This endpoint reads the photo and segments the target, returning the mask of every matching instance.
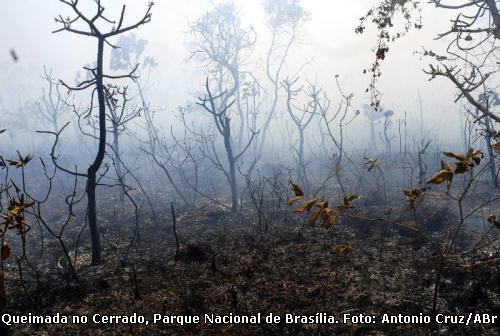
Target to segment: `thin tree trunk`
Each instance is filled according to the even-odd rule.
[[[118,176],[118,179],[122,181],[123,184],[125,184],[125,179],[123,175],[123,171],[121,161],[120,152],[119,135],[118,130],[116,126],[114,126],[112,131],[113,135],[113,145],[114,149],[115,157],[118,157],[115,160],[116,168],[116,172]],[[123,188],[120,188],[119,193],[119,201],[122,206],[124,202],[124,200],[125,194]]]
[[[105,155],[106,139],[106,126],[105,103],[103,76],[103,62],[104,38],[99,38],[98,41],[97,64],[96,73],[96,83],[99,111],[99,142],[98,151],[95,159],[91,166],[88,169],[87,174],[88,176],[86,188],[88,203],[88,212],[89,226],[91,235],[92,253],[92,263],[96,264],[101,261],[101,254],[100,237],[97,222],[96,199],[96,179],[97,173],[101,166]]]
[[[236,161],[234,157],[232,148],[231,143],[230,132],[224,138],[224,142],[227,154],[228,161],[229,165],[229,180],[231,191],[231,200],[232,198],[231,207],[231,212],[238,212],[238,194],[236,176]]]
[[[307,193],[309,193],[309,186],[305,170],[304,148],[305,142],[304,127],[303,129],[300,125],[299,128],[299,145],[298,158],[299,162],[298,169],[298,178],[299,180],[305,188]]]
[[[484,119],[486,128],[486,133],[485,140],[488,153],[489,169],[490,169],[491,181],[493,187],[497,189],[500,189],[500,187],[499,183],[497,179],[496,171],[495,158],[495,154],[493,150],[491,142],[492,142],[492,133],[493,133],[491,125],[491,120],[492,119],[485,115]]]

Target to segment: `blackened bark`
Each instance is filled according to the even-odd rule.
[[[100,235],[98,229],[97,221],[96,200],[97,173],[101,166],[104,158],[106,146],[106,133],[105,96],[103,80],[103,64],[104,38],[99,38],[98,41],[97,62],[96,75],[96,87],[98,100],[99,116],[99,142],[98,151],[95,159],[88,169],[87,173],[88,177],[86,187],[88,203],[88,212],[89,226],[91,235],[92,253],[92,263],[96,264],[101,261]]]

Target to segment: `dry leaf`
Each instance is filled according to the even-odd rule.
[[[453,172],[450,171],[446,169],[444,169],[435,174],[429,181],[426,182],[429,184],[441,184],[445,182],[447,182],[448,188],[450,188],[453,178]]]
[[[314,205],[317,207],[321,209],[327,208],[328,206],[328,202],[326,201],[321,201],[323,202],[318,202]]]
[[[322,210],[323,209],[319,208],[317,209],[316,209],[311,213],[310,218],[311,226],[314,226],[316,223]]]
[[[407,199],[410,205],[411,210],[415,210],[415,203],[418,197],[422,195],[423,195],[426,190],[425,188],[417,188],[413,189],[404,189],[403,192]]]
[[[293,196],[288,199],[288,205],[291,206],[296,202],[304,198],[304,196]]]
[[[324,222],[324,225],[325,229],[329,229],[337,222],[339,218],[339,214],[336,212],[332,211],[332,213],[328,216]]]
[[[359,195],[355,194],[351,194],[353,195],[345,195],[343,198],[343,204],[337,206],[338,209],[342,211],[352,208],[355,208],[355,206],[351,205],[351,202],[359,198]]]
[[[312,198],[314,199],[307,200],[302,207],[296,209],[295,212],[302,213],[308,211],[316,204],[317,200],[316,198]]]
[[[344,196],[344,203],[348,203],[353,201],[359,198],[359,195],[355,194],[350,194],[352,195],[348,195]]]
[[[349,244],[343,244],[341,245],[336,245],[332,246],[332,252],[336,254],[337,256],[341,256],[349,252],[353,249],[351,245]]]
[[[302,190],[298,185],[294,183],[290,180],[289,181],[289,182],[292,188],[293,193],[294,191],[295,196],[304,196],[304,192]]]
[[[365,161],[364,165],[367,166],[367,170],[370,171],[375,168],[380,169],[380,162],[378,159],[374,158],[365,157],[366,163]]]
[[[500,228],[500,218],[496,218],[498,217],[494,215],[492,215],[487,218],[487,219],[489,223],[498,228]]]
[[[492,147],[495,151],[496,153],[500,155],[500,141],[492,145]]]

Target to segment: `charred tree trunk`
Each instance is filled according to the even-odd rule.
[[[205,87],[207,94],[204,98],[199,98],[200,102],[196,103],[203,107],[212,117],[218,131],[223,140],[228,164],[220,162],[216,153],[214,154],[215,158],[209,159],[216,164],[217,168],[223,172],[229,184],[231,192],[231,210],[234,212],[238,212],[238,191],[236,175],[236,165],[238,161],[248,149],[258,133],[252,130],[250,130],[252,134],[246,145],[238,154],[235,154],[232,141],[231,124],[231,119],[228,115],[229,108],[234,104],[234,100],[228,104],[224,92],[217,96],[213,96],[210,89],[208,77],[205,84]],[[222,101],[221,105],[217,109],[216,102],[215,102],[218,98]]]
[[[78,1],[59,1],[72,8],[75,15],[72,19],[59,16],[55,18],[56,23],[59,23],[62,27],[54,31],[54,33],[65,31],[75,34],[83,36],[96,38],[98,43],[97,48],[97,52],[96,69],[84,68],[93,74],[93,79],[84,81],[73,87],[69,86],[61,80],[61,84],[70,91],[81,91],[93,87],[96,89],[92,94],[92,100],[95,92],[97,93],[98,107],[98,131],[96,135],[98,142],[98,149],[93,163],[88,167],[86,175],[77,172],[73,172],[60,166],[57,162],[55,157],[52,158],[54,165],[65,172],[77,176],[86,176],[87,211],[92,247],[92,263],[96,264],[101,261],[101,257],[100,238],[97,221],[96,198],[96,189],[98,181],[97,174],[102,165],[104,159],[106,148],[106,137],[107,133],[106,124],[106,89],[104,86],[104,78],[113,79],[134,79],[138,78],[134,74],[138,66],[131,72],[125,75],[116,76],[104,75],[103,69],[104,46],[108,38],[116,36],[137,28],[151,21],[151,9],[154,3],[150,2],[144,15],[137,23],[127,26],[123,26],[126,8],[125,4],[123,5],[118,24],[113,26],[109,32],[105,33],[101,32],[97,23],[98,20],[102,20],[108,23],[112,22],[103,15],[105,8],[101,5],[101,1],[96,1],[96,13],[92,18],[86,17],[78,7]],[[70,23],[80,20],[88,25],[88,30],[75,29]],[[60,134],[60,131],[56,134],[56,142]],[[92,106],[88,113],[92,113]]]
[[[87,171],[88,178],[86,188],[88,203],[88,217],[91,236],[92,252],[92,263],[99,263],[101,260],[100,235],[98,230],[96,204],[96,193],[97,181],[96,179],[97,173],[101,166],[104,158],[106,145],[106,121],[105,98],[103,79],[103,64],[104,38],[99,38],[98,41],[97,62],[96,75],[96,88],[98,100],[99,116],[99,140],[98,151],[94,161],[90,166]]]

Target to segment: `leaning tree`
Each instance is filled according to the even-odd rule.
[[[83,36],[94,38],[97,42],[96,59],[95,66],[83,68],[91,74],[90,79],[82,81],[75,86],[70,86],[61,80],[61,84],[71,92],[81,91],[91,89],[90,105],[87,116],[92,117],[95,109],[97,110],[98,136],[97,134],[98,148],[94,160],[89,166],[86,173],[71,170],[61,166],[58,162],[56,156],[52,152],[52,160],[57,168],[69,174],[86,178],[87,208],[92,247],[92,262],[97,263],[101,261],[100,237],[97,222],[96,199],[97,175],[105,157],[106,147],[106,139],[108,130],[107,123],[107,106],[106,101],[113,96],[104,80],[130,79],[134,80],[136,76],[135,71],[137,67],[126,74],[120,75],[112,75],[104,73],[104,51],[106,45],[114,47],[110,40],[114,37],[137,28],[151,21],[153,2],[149,2],[144,16],[133,25],[124,25],[126,6],[123,5],[118,21],[111,20],[104,15],[105,7],[101,4],[102,0],[96,0],[96,10],[92,16],[84,13],[79,5],[80,0],[59,0],[73,11],[74,17],[64,17],[60,15],[54,20],[63,26],[53,33],[64,31]],[[106,33],[101,27],[106,24],[112,25]],[[56,143],[61,131],[54,133],[56,137]],[[94,102],[97,96],[97,103]]]

